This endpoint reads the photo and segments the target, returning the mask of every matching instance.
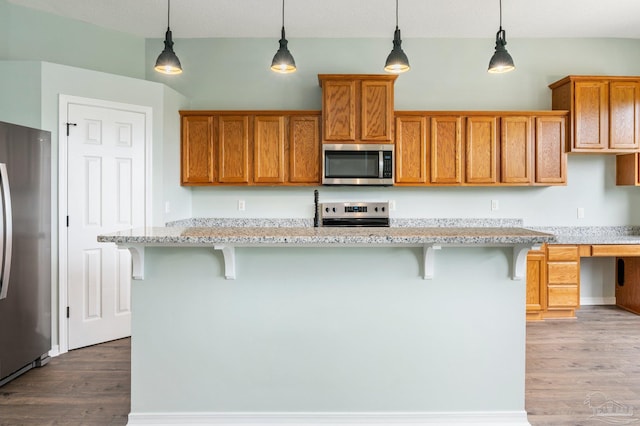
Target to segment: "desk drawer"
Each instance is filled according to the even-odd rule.
[[[591,245],[591,256],[598,257],[623,257],[627,256],[631,257],[636,256],[640,256],[640,245],[628,245]]]
[[[547,248],[548,249],[547,254],[548,261],[577,261],[579,256],[578,255],[578,245],[548,245]]]

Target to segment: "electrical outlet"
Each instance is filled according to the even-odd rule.
[[[584,208],[580,207],[578,208],[577,209],[577,218],[579,219],[583,219],[585,217],[585,213]]]
[[[238,211],[245,211],[245,200],[238,200]]]
[[[389,210],[391,211],[395,211],[396,209],[396,205],[395,200],[389,200]]]
[[[171,206],[169,201],[166,201],[165,204],[165,214],[169,214],[171,211]]]
[[[499,210],[499,201],[497,200],[491,200],[491,211],[494,211]]]

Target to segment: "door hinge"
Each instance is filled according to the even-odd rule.
[[[66,125],[66,135],[68,136],[70,135],[70,131],[69,130],[70,126],[77,126],[77,123],[73,123],[67,122]]]
[[[66,311],[66,317],[69,318],[70,318],[70,308],[71,307],[67,306]]]
[[[66,216],[66,226],[69,227],[69,216]]]

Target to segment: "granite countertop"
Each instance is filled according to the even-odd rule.
[[[481,246],[526,244],[533,245],[555,242],[555,237],[551,234],[519,227],[384,227],[380,228],[368,227],[358,228],[308,227],[185,227],[174,226],[133,229],[97,237],[99,242],[111,242],[119,244],[160,245],[215,245],[254,246],[284,245],[299,246],[342,246],[347,245],[418,246],[429,244]]]
[[[532,227],[530,229],[555,235],[556,239],[555,244],[598,245],[614,244],[618,245],[640,245],[640,227],[634,226],[579,226],[575,227]]]

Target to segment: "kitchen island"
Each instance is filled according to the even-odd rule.
[[[132,386],[130,424],[387,424],[410,423],[433,424],[528,424],[524,404],[525,362],[525,281],[511,279],[518,276],[518,260],[527,249],[553,240],[553,235],[515,227],[452,228],[168,227],[127,231],[98,238],[131,249],[138,279],[132,283]]]

